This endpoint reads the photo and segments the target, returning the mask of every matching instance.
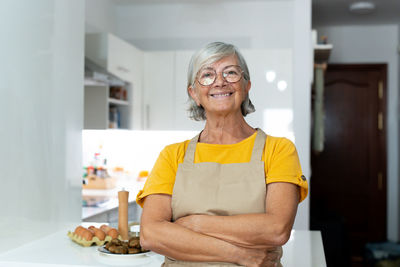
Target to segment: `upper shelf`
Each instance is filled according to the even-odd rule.
[[[85,57],[85,85],[101,85],[120,86],[124,86],[128,85],[128,82],[126,82],[117,77],[106,70],[89,59],[89,58]]]
[[[314,47],[314,62],[319,63],[324,63],[328,62],[329,57],[332,49],[333,49],[333,45],[331,44],[315,44]]]
[[[123,105],[127,105],[125,106],[129,105],[129,102],[125,100],[121,100],[113,98],[108,98],[109,105],[110,104]]]

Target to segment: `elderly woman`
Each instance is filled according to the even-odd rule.
[[[260,129],[252,128],[243,117],[255,110],[248,96],[251,85],[249,72],[244,58],[233,45],[219,42],[215,42],[208,45],[193,55],[189,66],[187,90],[190,102],[190,115],[193,120],[206,120],[204,129],[193,139],[164,147],[143,189],[137,196],[137,201],[143,208],[141,223],[141,243],[143,247],[166,256],[164,266],[238,266],[278,266],[281,254],[280,247],[288,241],[295,218],[298,203],[306,197],[308,186],[302,173],[296,149],[292,142],[285,138],[268,136]]]

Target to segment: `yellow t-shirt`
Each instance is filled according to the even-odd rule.
[[[267,136],[262,159],[264,163],[266,184],[277,182],[287,182],[295,184],[300,187],[300,202],[305,199],[308,193],[308,185],[306,180],[302,173],[297,151],[293,143],[288,139],[279,137]],[[136,200],[139,205],[143,207],[144,198],[149,195],[159,193],[172,195],[178,165],[183,162],[185,153],[190,140],[166,146],[161,152],[142,190],[138,194]],[[216,162],[221,164],[250,162],[252,151],[256,135],[256,131],[254,134],[238,143],[221,145],[217,144],[197,143],[195,155],[194,163],[207,162]]]

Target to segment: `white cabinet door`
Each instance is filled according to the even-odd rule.
[[[135,63],[138,64],[135,61],[135,48],[130,44],[114,36],[115,35],[108,34],[108,55],[107,70],[111,73],[122,79],[127,81],[132,79],[133,71]]]
[[[139,62],[135,62],[135,53],[137,49],[135,47],[121,39],[111,34],[105,33],[90,33],[85,35],[85,56],[99,65],[106,69],[111,73],[124,80],[131,80],[135,64],[140,64]]]
[[[174,113],[175,111],[175,100],[174,77],[175,60],[174,59],[175,52],[144,52],[144,81],[143,88],[145,88],[144,93],[144,98],[145,108],[144,106],[145,119],[144,128],[148,130],[173,130],[175,123]]]
[[[129,50],[130,57],[133,63],[131,70],[131,74],[127,80],[131,85],[130,96],[128,96],[129,101],[131,105],[130,125],[132,129],[136,130],[140,130],[144,129],[143,120],[143,85],[144,63],[144,52],[140,50],[135,47],[131,46]]]
[[[293,140],[293,128],[292,121],[293,117],[292,82],[292,53],[290,49],[277,49],[273,50],[243,50],[241,51],[247,63],[249,69],[252,85],[249,94],[250,98],[256,109],[255,113],[247,115],[246,120],[251,126],[261,128],[269,134],[279,136],[285,136]]]
[[[200,130],[204,128],[204,122],[191,120],[188,116],[188,111],[187,113],[188,105],[187,82],[187,78],[188,68],[191,57],[195,51],[191,51],[177,51],[175,57],[175,98],[176,102],[175,107],[175,130],[186,130],[195,131]]]
[[[187,82],[187,72],[190,59],[194,51],[164,51],[160,52],[146,52],[144,58],[144,78],[145,98],[145,129],[156,130],[201,130],[204,126],[204,122],[199,122],[189,119],[187,109],[188,109]]]

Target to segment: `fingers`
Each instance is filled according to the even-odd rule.
[[[268,248],[267,251],[267,259],[271,261],[278,261],[282,258],[283,252],[282,247],[275,247],[273,248]]]

